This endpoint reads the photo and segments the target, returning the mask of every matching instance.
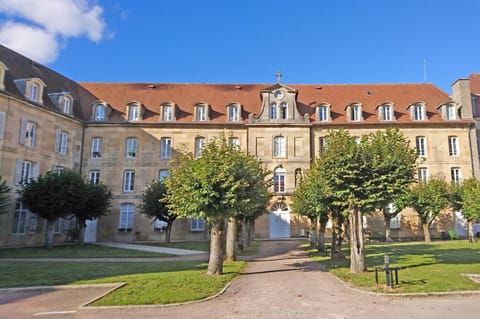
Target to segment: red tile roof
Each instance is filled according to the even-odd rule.
[[[143,122],[158,122],[159,105],[166,101],[170,101],[176,104],[183,114],[176,122],[193,122],[194,105],[200,102],[205,102],[210,105],[214,115],[209,122],[214,123],[226,123],[226,105],[236,102],[242,105],[244,122],[248,122],[248,114],[253,112],[256,116],[260,111],[262,104],[260,91],[272,86],[268,84],[176,84],[154,83],[80,83],[91,93],[107,103],[115,110],[125,113],[128,102],[136,101],[144,105],[152,116],[145,117]],[[432,84],[424,83],[421,84],[347,84],[343,85],[321,84],[288,84],[288,87],[298,90],[297,103],[300,113],[308,113],[313,122],[315,119],[313,106],[322,103],[329,103],[331,107],[333,123],[348,123],[345,114],[345,107],[352,103],[361,103],[363,107],[364,117],[363,123],[378,123],[377,106],[387,102],[393,103],[397,122],[411,122],[407,108],[416,102],[426,102],[428,122],[443,122],[436,107],[451,101],[449,95]]]

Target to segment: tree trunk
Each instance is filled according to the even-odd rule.
[[[386,242],[390,242],[392,241],[391,236],[391,216],[384,213],[384,217],[385,235],[385,240]]]
[[[325,236],[326,222],[323,222],[321,219],[320,222],[318,234],[318,243],[317,243],[319,251],[325,251]]]
[[[236,218],[231,218],[229,219],[227,228],[226,239],[226,253],[225,260],[228,261],[234,261],[236,260],[236,256],[237,228],[237,222]]]
[[[362,214],[358,207],[351,207],[349,215],[350,232],[351,244],[351,254],[350,273],[360,273],[366,271],[365,258],[364,236],[363,233],[363,223]]]
[[[472,220],[468,220],[467,223],[467,231],[470,244],[471,243],[475,242],[474,241],[473,225],[473,221]]]
[[[45,248],[52,248],[53,244],[54,230],[54,225],[56,220],[54,220],[48,219],[46,224],[45,235],[45,242],[44,244]]]
[[[86,226],[86,220],[79,218],[78,219],[78,224],[77,222],[78,228],[78,245],[83,245],[84,243],[85,232]]]
[[[166,243],[170,243],[171,241],[171,232],[173,224],[173,221],[169,221],[168,220],[167,225],[165,232],[165,241]]]
[[[424,238],[425,242],[431,242],[431,238],[429,228],[429,223],[422,223],[423,232],[424,234]]]
[[[247,228],[248,230],[247,234],[248,234],[247,238],[248,244],[249,247],[254,239],[254,234],[255,228],[254,230],[255,224],[254,220],[250,219],[246,221],[248,226]]]
[[[212,223],[211,231],[210,248],[210,253],[207,274],[210,275],[219,275],[223,273],[223,253],[225,233],[225,220],[221,219]]]

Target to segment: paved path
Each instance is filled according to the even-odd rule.
[[[299,250],[297,241],[268,241],[263,243],[255,259],[250,261],[245,272],[233,281],[225,293],[217,298],[203,302],[170,307],[153,306],[149,307],[121,307],[117,308],[77,307],[105,291],[80,289],[81,293],[71,290],[44,292],[26,292],[18,298],[12,298],[2,305],[2,300],[0,294],[0,318],[31,318],[35,314],[34,318],[75,318],[89,319],[106,318],[113,319],[134,318],[138,319],[157,318],[179,319],[188,318],[253,318],[272,319],[295,318],[321,318],[334,319],[339,318],[372,319],[423,318],[421,319],[480,318],[480,295],[429,297],[413,298],[372,295],[352,290],[329,273],[324,271],[315,263],[310,262],[303,251]],[[19,308],[17,313],[8,312]]]

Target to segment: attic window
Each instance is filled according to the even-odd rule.
[[[195,106],[195,120],[198,121],[207,121],[208,117],[208,109],[207,105],[203,104],[199,104]]]
[[[454,104],[452,103],[450,103],[446,105],[445,113],[446,119],[447,120],[455,120],[457,119],[456,112],[456,108]]]
[[[8,69],[0,60],[0,90],[4,90],[5,89],[4,82],[5,74]]]
[[[141,109],[139,104],[137,103],[133,103],[128,105],[128,120],[131,121],[136,121],[140,120],[141,116]]]
[[[97,121],[105,121],[106,117],[106,106],[102,104],[98,104],[94,106],[94,120]]]

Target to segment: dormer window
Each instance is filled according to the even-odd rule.
[[[446,119],[449,120],[456,120],[456,109],[454,104],[451,103],[446,105]]]
[[[131,121],[137,121],[141,119],[141,106],[137,103],[133,103],[128,105],[128,120]]]
[[[70,114],[71,110],[71,100],[69,96],[64,96],[63,99],[63,113],[68,114]]]
[[[379,120],[382,121],[390,121],[394,120],[394,110],[393,105],[389,104],[391,103],[385,103],[387,104],[383,104],[378,107],[378,112]]]
[[[20,92],[29,100],[43,105],[43,90],[46,85],[41,79],[37,78],[30,78],[28,79],[20,79],[14,80],[15,83]]]
[[[329,105],[321,105],[317,107],[317,121],[320,121],[325,122],[330,120],[330,110]]]
[[[93,109],[94,111],[93,116],[93,120],[96,121],[105,121],[107,117],[107,109],[106,105],[102,103],[97,103],[99,104],[95,104]]]
[[[208,117],[208,109],[207,105],[201,104],[199,104],[195,106],[195,120],[198,121],[207,121]]]
[[[4,82],[5,74],[8,69],[0,60],[0,90],[4,90],[5,89]]]
[[[347,106],[346,111],[347,109],[347,118],[351,121],[361,121],[363,120],[362,107],[360,104],[354,104]]]
[[[174,117],[174,109],[173,105],[169,104],[164,104],[163,103],[161,112],[162,116],[162,121],[173,121]]]
[[[425,105],[422,103],[416,103],[412,106],[411,107],[411,116],[413,120],[418,121],[425,120],[426,116],[425,115]]]
[[[30,86],[28,98],[33,101],[36,102],[37,102],[38,98],[39,90],[38,84],[34,83],[31,83]]]
[[[230,104],[232,105],[228,105],[227,110],[228,108],[228,121],[231,122],[236,122],[240,121],[240,110],[241,110],[240,106],[235,104]]]
[[[288,104],[284,102],[283,101],[280,105],[280,118],[283,119],[287,119],[288,115]]]

